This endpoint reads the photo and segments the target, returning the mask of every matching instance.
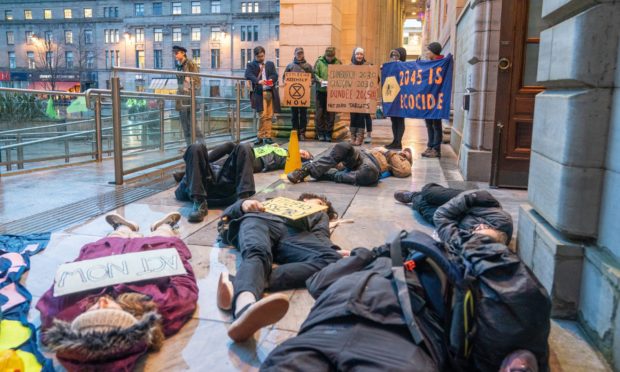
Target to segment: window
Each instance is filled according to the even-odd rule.
[[[216,69],[220,68],[220,50],[218,49],[211,49],[211,67],[212,69]]]
[[[10,45],[14,45],[14,35],[13,31],[8,31],[6,32],[6,36],[7,44]]]
[[[94,67],[95,55],[93,51],[87,51],[86,56],[86,68],[89,69],[93,69]]]
[[[191,30],[191,40],[194,41],[200,41],[201,39],[201,28],[199,27],[192,27]]]
[[[211,97],[219,97],[220,95],[220,80],[218,80],[212,79],[214,80],[209,80],[210,96]]]
[[[52,19],[52,10],[50,9],[45,9],[44,12],[44,19],[48,19],[46,20]]]
[[[181,28],[179,27],[174,27],[172,30],[172,35],[173,41],[182,41],[182,35]]]
[[[145,51],[143,50],[137,50],[136,53],[136,67],[139,68],[144,68],[145,66]]]
[[[109,62],[109,51],[106,50],[105,53],[105,68],[108,69],[110,65]]]
[[[178,15],[182,14],[182,9],[181,2],[173,2],[172,5],[172,14],[174,15]]]
[[[28,69],[34,69],[36,68],[35,57],[34,52],[30,51],[28,51],[27,54],[28,65]]]
[[[13,20],[13,15],[12,10],[5,10],[5,20]],[[10,51],[9,53],[11,53]]]
[[[154,3],[153,4],[153,15],[156,16],[160,16],[163,14],[163,10],[162,3],[160,2],[156,2]]]
[[[27,20],[32,20],[32,11],[30,10],[24,10],[24,19]]]
[[[134,4],[134,15],[137,16],[144,16],[144,3],[138,3]]]
[[[252,59],[253,54],[251,53],[253,53],[252,49],[246,49],[247,63],[251,62],[253,58]]]
[[[93,42],[93,30],[87,29],[89,30],[84,30],[84,40],[85,44],[92,44]]]
[[[116,50],[116,52],[114,56],[114,65],[116,66],[120,66],[120,51],[118,50]],[[112,53],[114,54],[114,50]]]
[[[73,53],[72,51],[69,51],[65,52],[65,57],[66,67],[69,69],[73,68],[74,62],[74,58]]]
[[[242,68],[242,69],[246,67],[246,51],[245,49],[241,49],[241,59],[240,57],[241,64],[240,68]]]
[[[104,32],[104,43],[111,43],[110,32],[112,30],[105,29]]]
[[[25,33],[26,43],[30,45],[31,44],[33,43],[33,38],[34,34],[33,31],[26,31]]]
[[[242,2],[241,5],[241,11],[242,13],[246,13],[247,12],[246,3],[247,2]]]
[[[92,8],[84,8],[83,10],[84,18],[92,18],[93,16],[93,12]]]
[[[246,40],[248,41],[252,41],[253,36],[252,35],[252,26],[247,26],[247,33]]]
[[[275,67],[280,67],[280,56],[279,49],[275,49],[276,61],[275,65],[277,66]]]
[[[212,26],[211,29],[211,39],[212,41],[216,41],[220,40],[220,37],[221,31],[219,26]]]
[[[221,11],[221,1],[217,1],[213,0],[211,2],[211,13],[220,13]]]
[[[45,54],[45,61],[48,67],[51,67],[53,64],[54,53],[51,51],[47,51]]]
[[[254,13],[258,13],[259,11],[259,4],[258,2],[254,2]]]
[[[65,30],[64,34],[65,36],[65,44],[73,44],[73,32],[69,30]]]
[[[12,69],[16,68],[16,63],[15,52],[11,51],[9,53],[8,51],[9,64],[9,68]]]
[[[118,7],[114,7],[113,10],[113,16],[116,18],[118,18],[119,13],[118,9],[119,9]],[[117,57],[118,59],[118,54]]]
[[[280,31],[280,27],[281,26],[277,25],[275,27],[275,35],[276,41],[279,41]]]
[[[67,19],[71,19],[72,17],[72,9],[64,9],[64,18]]]
[[[135,39],[136,43],[143,43],[144,41],[144,28],[136,28],[135,33]]]
[[[104,30],[104,42],[107,43],[118,43],[120,39],[119,31],[117,28],[116,30],[112,29],[108,29]]]
[[[104,7],[104,17],[109,18],[114,18],[118,17],[118,7]]]
[[[163,53],[161,49],[158,49],[154,50],[154,68],[158,69],[162,69],[163,67]]]
[[[241,26],[240,39],[241,41],[245,41],[246,39],[246,37],[245,32],[246,28],[245,26]]]
[[[254,34],[254,39],[252,40],[257,41],[258,39],[258,26],[253,26]]]
[[[201,12],[201,6],[200,1],[192,1],[191,4],[191,13],[194,14],[200,14]]]
[[[157,42],[162,42],[163,40],[163,29],[161,28],[154,28],[154,41]]]
[[[200,67],[201,61],[201,53],[200,49],[192,49],[192,60],[196,63],[197,67]]]
[[[45,41],[49,43],[53,41],[53,35],[51,31],[46,31],[45,34]]]

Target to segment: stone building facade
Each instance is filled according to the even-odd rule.
[[[134,0],[128,1],[94,0],[70,1],[63,0],[33,1],[14,1],[0,0],[0,50],[0,71],[18,79],[4,79],[3,84],[22,87],[35,86],[41,75],[28,59],[37,53],[40,42],[50,35],[62,55],[57,59],[61,66],[60,77],[75,82],[105,88],[112,65],[151,68],[174,69],[174,59],[171,49],[173,45],[181,45],[188,49],[188,55],[199,63],[201,72],[225,75],[243,75],[246,62],[253,58],[251,50],[259,44],[266,48],[268,58],[275,61],[279,60],[279,0],[232,1],[202,0],[154,1]],[[148,89],[155,75],[127,74],[124,78],[128,89]],[[229,91],[225,88],[213,90],[213,86],[227,83],[216,79],[203,79],[203,91]],[[78,62],[83,62],[83,71],[76,72]],[[33,42],[29,35],[36,35],[37,41]],[[72,84],[61,84],[62,89]]]

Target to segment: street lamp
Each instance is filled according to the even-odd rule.
[[[124,34],[125,46],[125,59],[124,63],[126,67],[127,65],[127,44],[132,42],[133,39],[131,34],[129,32],[125,32]]]

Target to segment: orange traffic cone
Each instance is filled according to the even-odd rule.
[[[285,175],[293,171],[302,167],[302,163],[301,159],[298,139],[298,135],[296,130],[292,130],[290,136],[289,144],[288,149],[288,156],[286,162],[284,171]]]

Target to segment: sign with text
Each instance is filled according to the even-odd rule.
[[[297,220],[321,211],[327,210],[327,206],[317,205],[283,197],[278,197],[268,200],[263,203],[266,212],[293,220]]]
[[[331,112],[368,113],[375,113],[377,104],[379,83],[379,71],[378,66],[368,65],[328,65],[327,104],[327,110]]]
[[[429,61],[399,62],[390,62],[383,65],[382,70],[382,88],[383,112],[386,117],[420,118],[427,119],[449,119],[452,87],[452,78],[453,60],[451,54],[439,60]]]
[[[56,272],[54,290],[54,297],[110,286],[117,284],[134,282],[163,277],[187,274],[177,250],[173,248],[167,248],[126,254],[108,256],[95,259],[72,262],[61,265]]]
[[[312,77],[310,73],[300,72],[285,72],[285,84],[283,92],[282,106],[293,107],[310,107],[311,101],[311,87]]]

